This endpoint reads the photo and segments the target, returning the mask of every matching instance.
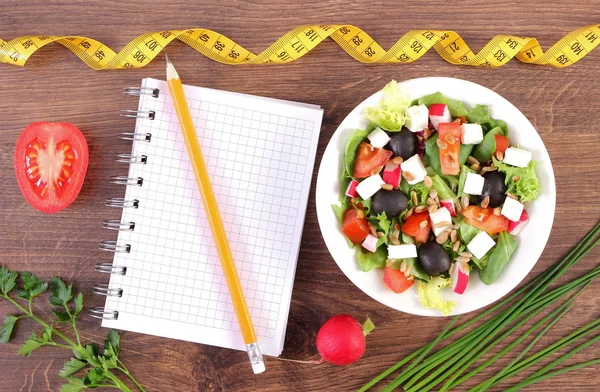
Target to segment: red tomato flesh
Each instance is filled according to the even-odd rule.
[[[358,211],[352,208],[347,210],[344,214],[342,228],[342,232],[355,244],[362,243],[369,233],[369,227],[367,219],[363,216],[362,218],[358,217]]]
[[[504,153],[507,149],[509,145],[509,140],[506,136],[500,135],[495,135],[496,150],[494,151],[496,152],[500,151],[500,152]]]
[[[423,243],[427,242],[431,228],[431,224],[429,218],[429,213],[426,211],[420,213],[416,213],[410,216],[406,221],[402,228],[402,232],[415,238],[416,243]],[[421,228],[421,223],[424,221],[427,223]]]
[[[384,274],[383,281],[390,289],[396,293],[401,293],[405,291],[413,285],[415,279],[408,279],[402,271],[388,267],[384,268]]]
[[[501,215],[500,216],[493,214],[494,208],[484,208],[477,206],[470,206],[463,210],[462,214],[463,214],[467,223],[479,229],[484,231],[490,235],[496,234],[508,230],[509,220],[505,217]]]
[[[64,209],[72,203],[80,192],[88,166],[89,156],[87,143],[81,131],[74,125],[66,123],[35,122],[26,127],[17,140],[14,155],[14,166],[16,178],[22,193],[29,204],[40,211],[51,214]]]
[[[365,178],[370,176],[374,169],[384,166],[392,156],[393,152],[382,148],[376,148],[365,142],[364,142],[359,145],[357,152],[356,162],[354,170],[354,177],[359,178]]]
[[[450,123],[440,123],[438,126],[438,142],[439,152],[442,174],[447,175],[458,175],[460,172],[460,143],[461,131],[459,122],[454,122]]]

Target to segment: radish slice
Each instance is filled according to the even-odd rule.
[[[524,209],[519,220],[515,222],[509,220],[508,229],[509,234],[513,235],[517,235],[521,233],[524,228],[526,227],[529,222],[529,218],[527,213]]]
[[[374,236],[370,233],[363,242],[361,246],[370,252],[375,252],[377,247],[378,238]]]
[[[441,200],[440,203],[441,206],[447,208],[450,213],[450,214],[452,217],[456,217],[457,215],[454,205],[454,203],[453,199],[447,199],[445,200]]]
[[[345,195],[349,197],[354,198],[358,197],[358,192],[357,194],[356,188],[359,183],[358,181],[353,179],[349,184],[346,190]]]
[[[451,276],[452,286],[453,291],[458,294],[463,294],[467,287],[469,279],[469,268],[467,263],[456,262]]]
[[[451,115],[448,108],[446,104],[431,104],[429,108],[429,118],[431,123],[436,130],[438,130],[438,123],[448,123],[452,121]]]
[[[387,184],[391,185],[395,188],[399,187],[401,176],[401,166],[390,161],[385,165],[383,173],[383,181]]]

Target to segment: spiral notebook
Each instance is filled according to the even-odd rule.
[[[119,154],[116,159],[130,164],[128,175],[112,177],[113,182],[127,185],[124,198],[110,198],[106,205],[123,208],[122,219],[104,221],[105,228],[119,231],[117,241],[102,241],[99,248],[114,252],[113,263],[98,264],[96,271],[110,273],[110,283],[96,285],[93,291],[106,296],[105,307],[92,310],[102,320],[102,326],[223,347],[245,350],[219,262],[166,82],[149,78],[143,80],[141,88],[126,89],[128,93],[140,96],[138,111],[126,111],[124,115],[137,118],[135,132],[121,135],[134,141],[131,154]],[[323,111],[317,106],[190,86],[184,86],[186,95],[239,274],[263,352],[274,357],[282,353],[294,278]]]

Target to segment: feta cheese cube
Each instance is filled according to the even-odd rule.
[[[381,189],[381,185],[385,184],[385,183],[379,174],[370,176],[362,181],[357,185],[356,190],[362,199],[367,200],[378,191]]]
[[[369,251],[370,252],[375,252],[377,247],[378,238],[374,236],[370,233],[365,239],[362,244],[362,247]]]
[[[419,132],[427,128],[428,128],[429,116],[429,112],[428,108],[424,105],[414,106],[408,107],[405,111],[406,120],[405,125],[411,132]]]
[[[399,245],[388,245],[388,259],[396,259],[417,258],[417,250],[415,244],[403,244]]]
[[[482,128],[480,124],[465,124],[467,123],[461,125],[461,144],[480,144],[483,140],[483,132]]]
[[[481,195],[484,185],[485,180],[484,177],[478,174],[468,172],[466,175],[466,178],[463,191],[467,194],[472,195]]]
[[[503,162],[506,164],[514,166],[523,168],[528,166],[532,159],[532,152],[518,148],[513,147],[509,147],[505,152]]]
[[[375,128],[367,137],[369,140],[372,146],[378,148],[382,148],[389,142],[391,138],[389,136],[386,132],[379,128]]]
[[[448,123],[452,121],[452,118],[449,110],[446,104],[431,104],[429,107],[429,118],[431,123],[436,130],[438,130],[438,123]]]
[[[473,254],[476,258],[481,259],[487,254],[489,250],[495,246],[494,240],[485,232],[481,231],[472,239],[467,246],[467,248],[471,254]]]
[[[518,201],[510,197],[507,197],[504,203],[501,212],[502,216],[503,215],[511,221],[518,222],[524,209],[524,205]]]
[[[401,170],[405,179],[407,179],[408,184],[413,185],[418,183],[424,181],[427,174],[427,172],[423,164],[419,155],[417,153],[401,164]],[[408,179],[411,178],[411,180]]]
[[[433,230],[435,236],[437,236],[453,224],[452,223],[451,215],[448,209],[444,207],[441,207],[434,212],[429,214],[430,219]]]

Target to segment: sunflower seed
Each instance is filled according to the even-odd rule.
[[[400,242],[397,236],[395,236],[392,234],[390,234],[389,237],[390,242],[394,245],[399,245],[400,243]]]
[[[386,261],[386,265],[387,267],[391,267],[396,261],[396,259],[391,258],[393,259],[389,259]]]
[[[424,130],[424,134],[423,136],[426,140],[430,138],[434,132],[434,130],[427,128]]]
[[[403,171],[402,174],[403,178],[407,181],[412,181],[416,179],[416,178],[413,173],[407,171]]]
[[[494,215],[499,216],[501,215],[501,207],[496,207],[493,211]]]
[[[449,269],[449,274],[452,276],[453,273],[455,268],[456,268],[456,267],[455,263],[452,263]]]
[[[418,204],[418,200],[417,195],[415,191],[411,191],[411,200],[414,205],[417,205]]]
[[[462,208],[461,203],[456,203],[455,206],[456,213],[459,214],[462,212]]]
[[[519,181],[520,180],[520,176],[516,175],[512,177],[512,181],[515,182]]]
[[[414,208],[412,208],[408,210],[404,217],[405,220],[409,218],[409,217],[413,215],[414,211]]]
[[[428,211],[430,214],[436,212],[438,208],[436,203],[434,201],[434,204],[429,205],[428,210]]]
[[[516,200],[518,200],[517,196],[516,196],[513,194],[508,192],[507,191],[506,196]]]
[[[486,166],[481,169],[480,174],[482,174],[482,175],[488,172],[492,172],[498,170],[498,168],[493,166]]]
[[[466,195],[462,197],[461,201],[461,205],[463,209],[466,209],[469,205],[469,197]]]
[[[471,156],[470,155],[467,159],[467,162],[471,164],[479,164],[479,162],[475,157]]]
[[[451,225],[451,222],[444,221],[436,223],[433,227],[436,228],[443,228]]]
[[[454,243],[456,242],[458,238],[458,234],[456,229],[453,229],[450,234],[450,238],[452,243]]]
[[[436,238],[436,242],[441,245],[447,241],[449,236],[449,231],[446,230],[439,234]]]
[[[408,278],[412,276],[412,266],[408,265],[404,273],[405,277]]]
[[[430,197],[426,200],[427,205],[432,205],[437,204],[434,198]]]
[[[470,168],[475,171],[479,171],[480,169],[480,165],[479,163],[475,163],[471,165]]]
[[[382,170],[383,166],[377,166],[377,167],[373,169],[370,173],[371,175],[375,175],[380,174],[378,173]]]
[[[421,205],[421,206],[416,207],[414,211],[416,212],[414,213],[420,213],[426,211],[428,208],[429,207],[425,205]]]
[[[481,207],[483,208],[487,208],[489,204],[490,200],[489,196],[485,196],[481,203]]]
[[[461,245],[461,241],[459,240],[455,242],[453,246],[453,250],[454,252],[458,252],[459,248],[460,250]]]
[[[395,157],[392,160],[393,163],[399,165],[403,163],[403,158],[399,156]]]
[[[501,151],[497,151],[495,154],[497,160],[502,161],[504,157],[504,153]]]
[[[460,256],[455,260],[459,263],[468,263],[470,260],[470,258],[468,258]]]
[[[393,190],[395,188],[390,184],[385,183],[387,184],[382,184],[381,187],[383,189],[389,191]]]
[[[465,252],[461,252],[460,255],[462,257],[469,258],[469,259],[473,257],[473,255],[469,252],[463,251]]]
[[[377,237],[380,238],[385,236],[385,235],[383,232],[379,232],[379,230],[376,234]]]
[[[419,226],[421,229],[425,229],[427,227],[428,223],[428,221],[426,220],[424,220],[420,222]]]
[[[373,236],[377,236],[377,230],[376,226],[372,224],[369,221],[369,228],[370,232]]]
[[[407,268],[407,265],[406,260],[403,260],[401,264],[400,265],[400,270],[401,272],[405,272]]]
[[[425,176],[424,183],[425,186],[429,188],[433,185],[432,180],[433,179],[429,176]]]
[[[365,217],[365,215],[363,211],[359,209],[357,209],[356,212],[357,217],[361,219]]]

